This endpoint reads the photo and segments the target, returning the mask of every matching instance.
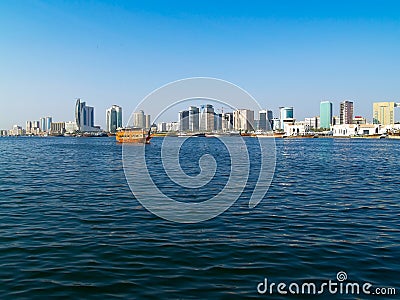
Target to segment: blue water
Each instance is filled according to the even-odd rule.
[[[124,177],[121,158],[122,147],[111,138],[0,138],[0,299],[80,298],[119,299],[214,299],[259,298],[256,287],[265,277],[275,282],[284,282],[335,279],[337,271],[345,271],[352,281],[366,281],[378,286],[399,288],[400,270],[400,162],[400,141],[390,140],[323,139],[291,139],[277,140],[277,157],[276,172],[268,194],[255,209],[249,209],[246,193],[226,212],[214,219],[199,224],[179,224],[163,220],[150,213],[135,200]],[[182,151],[183,158],[196,152],[194,146],[193,151]],[[197,192],[207,196],[207,188]],[[197,168],[194,162],[192,171],[196,173]],[[160,141],[152,139],[154,146]]]

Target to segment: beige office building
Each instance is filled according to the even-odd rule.
[[[377,102],[373,103],[373,124],[389,125],[393,125],[395,122],[394,108],[398,106],[399,105],[394,102]]]

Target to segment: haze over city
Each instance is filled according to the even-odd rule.
[[[319,101],[328,100],[334,102],[334,113],[338,114],[339,102],[347,99],[355,102],[355,113],[372,120],[372,103],[378,101],[399,101],[398,83],[400,78],[398,70],[400,45],[399,6],[398,1],[336,1],[328,4],[324,1],[285,1],[235,2],[221,1],[217,3],[204,1],[198,3],[186,2],[121,2],[103,1],[98,3],[39,1],[1,1],[0,6],[0,54],[2,65],[0,69],[0,129],[9,129],[14,124],[24,125],[26,121],[50,115],[57,121],[74,120],[74,100],[79,97],[96,108],[95,123],[105,127],[105,110],[113,104],[122,105],[126,121],[137,104],[151,91],[171,81],[187,77],[202,76],[216,77],[233,82],[250,92],[264,108],[272,109],[276,115],[279,106],[294,106],[296,120],[319,115]]]

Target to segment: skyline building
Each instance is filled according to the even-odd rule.
[[[272,130],[273,114],[274,113],[270,110],[262,110],[260,111],[259,112],[259,119],[257,128],[260,130],[264,131],[268,131]]]
[[[150,129],[151,125],[151,116],[149,115],[145,115],[145,127],[146,129]]]
[[[44,131],[49,132],[51,131],[52,117],[49,117],[49,116],[45,118],[46,121],[45,122],[46,126],[46,130]]]
[[[199,108],[195,106],[190,106],[189,109],[189,130],[193,132],[199,131]]]
[[[90,131],[94,130],[94,107],[86,106],[86,102],[82,102],[80,98],[78,98],[76,102],[75,109],[75,121],[77,129],[77,130],[81,132],[86,131]]]
[[[329,129],[332,124],[333,112],[333,106],[332,102],[328,101],[321,101],[320,104],[320,121],[319,128],[328,129]]]
[[[373,124],[389,125],[393,125],[395,122],[395,107],[396,107],[400,106],[400,104],[393,102],[374,102],[373,105]]]
[[[184,110],[179,112],[179,131],[183,132],[188,131],[189,131],[189,112],[188,110]]]
[[[215,120],[214,122],[215,114],[213,106],[214,105],[206,104],[207,105],[202,105],[200,106],[199,125],[199,130],[203,132],[207,131],[209,132],[214,130]]]
[[[280,107],[280,129],[283,130],[285,124],[294,123],[294,108],[292,107]]]
[[[45,132],[46,130],[46,122],[45,118],[41,117],[43,118],[40,118],[40,131]]]
[[[226,132],[228,131],[232,131],[233,129],[233,113],[231,112],[227,112],[229,113],[223,113],[222,116],[222,131]]]
[[[139,110],[141,111],[135,112],[133,114],[133,127],[138,128],[145,128],[145,115],[143,110]]]
[[[340,124],[352,124],[353,118],[354,104],[352,101],[348,101],[346,100],[340,103],[340,113],[339,118],[340,116]]]
[[[217,131],[221,131],[222,129],[222,113],[215,113],[214,118],[214,130]]]
[[[115,133],[116,132],[118,128],[122,128],[122,109],[120,106],[116,105],[112,105],[109,109],[106,110],[106,131],[111,133]]]
[[[233,125],[235,130],[240,131],[253,131],[254,129],[254,112],[253,110],[245,109],[239,109],[233,112]]]

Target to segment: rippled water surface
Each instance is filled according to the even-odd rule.
[[[234,206],[217,218],[199,224],[179,224],[166,221],[151,214],[135,200],[124,177],[121,158],[121,147],[110,138],[0,138],[0,299],[26,298],[35,299],[64,297],[85,299],[90,298],[109,299],[113,298],[144,299],[159,298],[206,299],[258,298],[256,285],[265,278],[277,282],[335,279],[337,271],[345,271],[351,280],[399,288],[400,262],[400,141],[388,140],[326,139],[277,140],[277,157],[276,172],[268,194],[255,209],[248,209],[248,194],[244,193]],[[193,151],[181,151],[183,161],[199,149],[193,145]],[[198,189],[199,196],[206,197],[210,190]],[[198,164],[193,167],[187,171],[197,173]],[[208,147],[223,147],[215,142]],[[153,139],[153,148],[161,142]]]

